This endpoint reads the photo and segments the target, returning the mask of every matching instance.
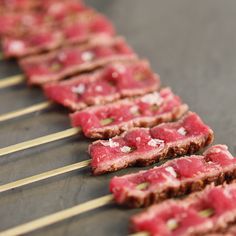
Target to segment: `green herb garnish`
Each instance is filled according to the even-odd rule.
[[[177,221],[178,220],[173,219],[169,219],[166,224],[168,228],[168,229],[172,231],[176,229],[179,225]]]
[[[114,120],[113,118],[104,118],[106,119],[102,119],[100,122],[101,125],[103,126],[111,124]]]
[[[205,218],[212,216],[214,214],[214,210],[211,208],[206,209],[201,211],[199,211],[199,215],[202,217],[206,217]]]
[[[146,79],[147,78],[143,75],[145,74],[140,73],[136,73],[134,76],[134,79],[137,81],[142,81]]]
[[[54,72],[56,72],[60,70],[61,68],[61,64],[57,62],[54,62],[51,66],[51,70]]]
[[[136,186],[136,189],[139,190],[143,190],[148,189],[146,188],[150,185],[149,184],[148,182],[144,182]]]
[[[151,106],[151,110],[153,111],[157,111],[159,108],[159,106],[155,104]]]

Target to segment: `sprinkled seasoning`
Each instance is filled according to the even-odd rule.
[[[141,99],[142,102],[147,103],[151,105],[155,105],[160,106],[162,104],[163,100],[161,97],[159,93],[155,92],[151,94],[149,94],[145,96]]]
[[[95,87],[95,91],[100,92],[104,91],[103,90],[102,86],[99,86],[99,85]]]
[[[153,147],[157,147],[155,146],[160,145],[164,143],[164,141],[159,139],[151,139],[150,141],[149,139],[148,145]]]
[[[169,172],[172,176],[177,177],[177,173],[175,171],[173,167],[169,166],[164,169],[168,172]]]
[[[93,60],[95,56],[94,53],[93,53],[89,51],[84,51],[86,52],[83,52],[81,57],[83,61],[88,62]]]
[[[139,107],[137,106],[132,106],[130,109],[131,114],[135,115],[139,115],[140,114],[139,109]]]
[[[178,129],[177,132],[182,135],[184,136],[188,133],[187,132],[184,127],[182,127]]]
[[[121,150],[120,148],[121,152],[126,153],[128,153],[132,151],[132,148],[128,146],[123,146],[122,148],[121,146]]]
[[[82,94],[85,92],[85,85],[84,84],[80,84],[80,85],[76,87],[72,87],[72,91],[73,93]]]
[[[141,141],[141,137],[136,137],[136,139],[134,139],[138,142],[139,142]]]
[[[10,44],[9,51],[14,52],[15,52],[19,53],[23,51],[25,47],[24,43],[18,40],[16,40]]]
[[[111,139],[107,140],[109,141],[102,141],[101,143],[103,146],[112,147],[110,148],[117,147],[119,146],[119,143],[115,142]]]

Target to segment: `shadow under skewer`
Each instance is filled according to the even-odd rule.
[[[9,229],[4,231],[0,232],[0,236],[15,236],[25,234],[36,230],[45,227],[59,222],[81,214],[94,209],[113,203],[113,196],[114,195],[110,194],[102,197],[91,200],[86,202],[67,209],[48,215],[35,220],[29,222]]]

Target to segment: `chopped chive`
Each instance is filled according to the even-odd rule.
[[[151,110],[153,111],[157,111],[159,108],[159,106],[155,104],[151,106]]]
[[[51,66],[51,70],[55,72],[60,70],[61,68],[61,67],[60,63],[56,62],[54,62]]]
[[[178,220],[173,219],[169,219],[166,224],[168,228],[168,229],[172,231],[176,229],[179,225],[177,221]]]
[[[112,123],[114,120],[113,118],[104,118],[106,119],[102,119],[100,122],[101,125],[104,126]]]
[[[139,190],[145,190],[149,185],[149,183],[148,182],[144,182],[136,186],[136,189]]]
[[[203,210],[199,212],[199,214],[201,217],[205,217],[206,218],[212,216],[214,214],[214,210],[212,208],[208,208],[208,209]]]
[[[134,75],[134,79],[137,81],[142,81],[146,79],[144,75],[141,73],[137,73]]]

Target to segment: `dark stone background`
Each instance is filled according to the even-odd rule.
[[[163,85],[168,85],[188,103],[191,109],[199,114],[215,131],[215,143],[226,143],[235,156],[236,152],[236,111],[235,107],[236,99],[235,91],[236,87],[236,0],[230,0],[144,0],[91,0],[87,2],[108,16],[115,24],[119,33],[125,36],[141,57],[149,58],[153,67],[161,76]],[[90,175],[89,169],[85,167],[84,171],[78,171],[9,192],[0,195],[0,230],[8,228],[75,205],[108,193],[108,184],[110,177],[114,175],[107,175],[95,178]],[[89,158],[86,152],[89,141],[79,136],[0,158],[0,184],[2,184],[28,176]],[[84,235],[126,235],[128,231],[128,218],[136,211],[119,208],[115,205],[99,209],[35,232],[31,235]],[[13,121],[0,124],[0,147],[5,146],[57,131],[63,130],[69,127],[69,121],[66,115],[66,110],[56,108],[24,117]],[[44,100],[42,93],[37,89],[29,89],[22,85],[0,91],[0,112],[3,113],[27,106]],[[0,74],[1,78],[17,73],[19,70],[14,62],[0,62]],[[134,168],[128,170],[117,172],[117,175],[138,170]]]

